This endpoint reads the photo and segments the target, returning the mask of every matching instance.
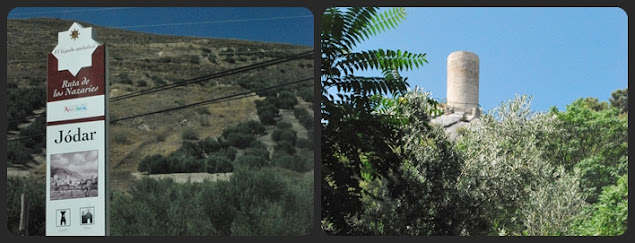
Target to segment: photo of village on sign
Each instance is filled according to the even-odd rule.
[[[92,150],[86,151],[57,154],[51,155],[51,170],[50,177],[51,183],[50,194],[51,200],[56,200],[91,197],[97,197],[98,193],[98,150]]]

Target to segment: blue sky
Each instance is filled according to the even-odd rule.
[[[137,8],[119,7],[105,8],[101,7],[81,8],[33,7],[31,8],[15,8],[9,13],[8,18],[25,18],[48,17],[87,22],[100,26],[121,28],[129,30],[160,34],[224,38],[241,39],[302,45],[313,47],[314,19],[310,10],[305,8],[281,7],[274,7],[252,8],[247,7],[233,8],[208,8],[202,7],[190,8],[158,7],[145,7]]]
[[[479,101],[483,109],[487,111],[519,93],[533,95],[532,110],[547,111],[552,105],[565,110],[566,105],[581,97],[594,97],[606,102],[614,90],[628,88],[627,14],[619,8],[432,8],[406,8],[407,18],[396,28],[372,38],[358,46],[358,50],[373,49],[399,49],[417,53],[427,53],[428,64],[417,70],[400,73],[408,78],[411,87],[419,86],[430,92],[435,99],[442,100],[446,99],[446,68],[447,56],[454,51],[464,50],[476,53],[480,60],[480,94]]]

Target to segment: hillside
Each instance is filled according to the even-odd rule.
[[[102,27],[80,22],[85,27],[93,27],[96,31],[98,41],[107,45],[109,70],[110,98],[116,97],[138,91],[236,68],[298,53],[313,50],[310,47],[236,40],[157,35]],[[258,120],[254,101],[265,99],[259,96],[250,96],[192,108],[182,109],[111,123],[110,130],[110,164],[111,186],[117,190],[128,190],[136,174],[139,163],[146,157],[159,154],[165,156],[179,149],[184,142],[183,133],[187,131],[195,133],[199,140],[218,137],[227,128],[248,120]],[[109,107],[112,120],[175,107],[247,91],[256,87],[264,87],[313,77],[313,58],[303,58],[251,71],[118,101],[111,102]],[[9,19],[7,23],[7,78],[9,93],[21,91],[28,92],[46,87],[46,55],[56,46],[57,32],[68,30],[73,21],[54,19],[31,19],[19,20]],[[9,160],[10,171],[23,176],[25,169],[31,174],[45,176],[45,166],[42,159],[45,150],[37,148],[26,158],[28,166],[21,166]],[[33,105],[22,116],[11,113],[12,99],[20,100],[22,95],[9,95],[9,119],[35,115],[42,110],[45,96],[37,95],[28,103]],[[290,122],[300,138],[307,138],[307,131],[294,116],[293,109],[282,110],[276,120]],[[267,125],[265,135],[258,137],[271,153],[275,144],[270,141],[275,125]],[[9,128],[16,137],[18,132],[31,129],[28,125],[37,123],[36,119],[24,119],[14,128],[10,123]],[[312,103],[297,97],[298,103],[294,108],[301,108],[313,114]],[[297,95],[300,89],[288,89]],[[304,89],[313,93],[313,86]],[[308,149],[297,153],[309,153]],[[9,145],[9,149],[20,150]]]

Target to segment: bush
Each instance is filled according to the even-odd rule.
[[[187,141],[183,141],[181,147],[171,154],[181,154],[191,156],[200,159],[204,157],[203,151],[200,145],[201,144],[197,142]]]
[[[226,157],[231,161],[235,160],[236,159],[237,151],[235,148],[231,147],[223,147],[225,148],[221,148],[218,152],[216,152],[211,155],[217,155]]]
[[[304,126],[307,130],[313,128],[313,124],[314,120],[312,115],[308,114],[310,113],[305,109],[298,107],[296,107],[294,110],[294,115],[302,126]]]
[[[147,87],[147,82],[143,80],[139,80],[137,84],[138,87]]]
[[[243,156],[247,155],[251,155],[262,158],[266,161],[269,161],[270,159],[269,151],[264,147],[251,147],[244,152]]]
[[[126,133],[124,132],[116,132],[112,134],[112,138],[115,143],[120,144],[130,144],[130,142],[128,138]]]
[[[295,146],[291,144],[287,141],[279,141],[274,147],[274,154],[278,154],[285,153],[291,155],[295,154],[296,152]]]
[[[284,90],[286,91],[283,91],[279,92],[278,98],[279,102],[279,106],[277,106],[281,109],[293,109],[294,106],[298,103],[296,97],[292,92]]]
[[[206,168],[208,173],[228,173],[233,171],[233,166],[230,159],[228,157],[220,155],[210,155],[206,160]]]
[[[288,122],[280,122],[276,124],[276,128],[281,129],[290,129],[292,128],[292,124]]]
[[[250,134],[240,133],[230,133],[226,138],[228,144],[237,148],[243,149],[249,146],[250,145],[252,141],[256,139],[254,135]]]
[[[287,128],[288,129],[275,129],[272,133],[272,139],[277,142],[285,141],[289,143],[290,145],[295,146],[297,136],[295,131],[291,129]]]
[[[208,154],[219,151],[221,148],[221,146],[215,138],[212,138],[210,137],[203,140],[199,141],[199,145],[203,152],[204,152]]]
[[[7,141],[7,162],[10,164],[19,164],[24,165],[28,163],[32,159],[31,154],[35,151],[23,145],[22,141]]]
[[[129,76],[128,77],[128,73],[123,72],[118,75],[119,80],[118,83],[125,84],[133,84],[133,82]]]
[[[234,163],[237,167],[239,166],[247,168],[259,168],[265,165],[267,161],[263,158],[264,157],[248,154],[237,158],[234,162]]]
[[[309,176],[286,178],[276,171],[265,168],[261,171],[243,170],[234,172],[229,182],[223,181],[200,183],[176,183],[168,179],[158,180],[147,178],[137,181],[129,193],[114,192],[112,196],[111,217],[111,231],[113,236],[131,235],[140,236],[199,236],[222,235],[282,236],[289,235],[305,235],[311,232],[313,224],[313,178]],[[44,222],[43,218],[36,222]]]
[[[183,139],[194,140],[198,140],[198,135],[193,129],[189,128],[187,128],[184,132],[183,130],[182,137]]]
[[[274,125],[276,124],[275,117],[279,116],[279,111],[275,104],[271,103],[274,102],[269,96],[262,101],[258,101],[260,100],[255,101],[257,110],[257,113],[262,124],[269,125]]]
[[[304,148],[309,150],[313,150],[313,140],[306,139],[302,138],[298,138],[300,139],[297,139],[296,146],[299,148]]]
[[[200,64],[200,61],[198,56],[192,55],[189,58],[189,63],[192,64]]]
[[[207,114],[207,115],[211,114],[207,106],[200,106],[195,109],[195,111],[196,113],[201,114]]]
[[[152,76],[152,80],[154,83],[155,88],[157,86],[163,86],[168,84],[164,79],[160,78],[157,76]]]
[[[29,210],[28,212],[30,220],[28,225],[29,231],[29,235],[36,236],[44,236],[45,232],[46,198],[46,182],[41,178],[33,177],[7,177],[7,183],[6,187],[7,191],[6,197],[7,207],[7,225],[9,232],[18,235],[19,233],[19,227],[21,207],[21,197],[22,193],[26,194],[29,204]]]
[[[298,91],[298,96],[300,96],[304,101],[308,102],[313,103],[314,92],[313,88],[306,88]]]
[[[305,172],[310,171],[313,167],[313,162],[312,157],[310,160],[305,157],[300,156],[296,154],[296,155],[283,154],[283,155],[273,158],[272,157],[271,163],[276,166],[287,169],[299,172]]]
[[[204,127],[208,127],[212,125],[211,124],[208,118],[206,117],[200,117],[199,120],[199,124]]]

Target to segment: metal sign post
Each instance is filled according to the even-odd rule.
[[[91,28],[85,28],[76,22],[66,31],[58,33],[58,44],[48,56],[47,85],[47,126],[46,139],[47,179],[46,202],[46,236],[105,236],[107,232],[107,167],[108,121],[107,116],[108,92],[106,47],[95,40],[95,31]]]

